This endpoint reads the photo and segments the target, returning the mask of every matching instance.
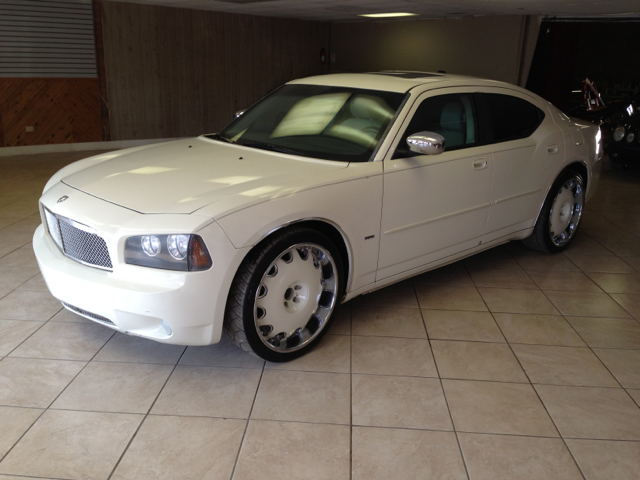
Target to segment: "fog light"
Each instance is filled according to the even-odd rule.
[[[171,336],[172,334],[172,329],[171,327],[167,322],[163,320],[161,326],[161,328],[163,331],[167,336]]]
[[[627,135],[626,140],[629,144],[630,143],[635,139],[635,134],[631,132]]]
[[[625,134],[625,130],[624,126],[619,126],[614,130],[613,134],[613,138],[615,141],[619,141],[623,139]]]
[[[167,244],[168,250],[171,256],[177,260],[181,260],[185,258],[187,254],[188,250],[190,235],[169,235],[167,239]]]
[[[161,247],[160,240],[155,236],[143,236],[141,240],[141,244],[143,252],[148,256],[153,257],[157,255],[160,251]]]

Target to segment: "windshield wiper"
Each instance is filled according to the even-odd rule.
[[[206,137],[211,139],[225,141],[223,142],[229,143],[233,143],[231,140],[225,137],[223,137],[218,133],[214,133],[216,134],[206,135]]]
[[[259,142],[246,142],[239,145],[255,148],[293,155],[306,156],[297,151],[283,147],[272,144]]]

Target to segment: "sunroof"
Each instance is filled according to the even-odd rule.
[[[424,78],[439,76],[439,74],[419,72],[410,72],[394,71],[389,72],[373,72],[373,74],[381,75],[390,76],[401,78],[413,79]]]

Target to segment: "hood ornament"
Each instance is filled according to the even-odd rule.
[[[65,195],[66,196],[63,196],[57,200],[57,203],[61,203],[67,200],[69,197]]]

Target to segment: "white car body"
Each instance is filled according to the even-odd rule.
[[[292,84],[330,85],[405,93],[407,97],[369,163],[349,163],[308,158],[261,150],[202,137],[118,151],[81,160],[62,169],[48,182],[41,199],[42,216],[45,209],[94,230],[106,243],[113,267],[111,271],[87,266],[63,254],[42,223],[35,232],[33,244],[42,274],[52,294],[75,312],[119,331],[167,343],[186,345],[208,345],[220,341],[229,289],[242,260],[262,239],[294,223],[323,227],[340,237],[348,273],[343,301],[512,240],[529,237],[553,182],[568,165],[575,165],[585,175],[587,200],[597,188],[602,155],[597,126],[568,118],[546,101],[523,89],[499,82],[450,75],[412,78],[367,74],[339,74],[296,80]],[[427,97],[458,92],[503,93],[527,100],[544,112],[544,120],[531,136],[522,139],[409,158],[391,158],[403,131],[420,101]],[[180,233],[201,235],[214,263],[210,269],[197,272],[172,271],[127,264],[124,260],[124,241],[131,236]]]

